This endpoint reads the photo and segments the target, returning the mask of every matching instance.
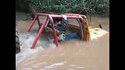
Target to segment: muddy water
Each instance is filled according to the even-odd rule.
[[[103,36],[97,39],[93,40],[89,42],[84,42],[73,40],[60,44],[58,48],[49,48],[45,50],[40,52],[36,55],[33,55],[21,62],[17,64],[16,69],[17,70],[109,70],[109,33],[108,33]],[[28,25],[29,27],[29,22],[31,22],[31,20],[22,20],[23,16],[25,18],[22,13],[20,16],[20,12],[17,16],[18,20],[15,22],[17,22],[17,26],[16,27],[20,33],[27,33]],[[96,24],[103,23],[101,24],[105,25],[105,30],[109,31],[108,24],[109,26],[108,21],[110,21],[106,18],[94,18],[92,19],[93,23],[91,25],[94,27],[96,27]],[[38,28],[37,24],[34,28],[34,31],[37,31]]]
[[[20,12],[17,12],[16,15],[16,19],[17,27],[16,28],[20,30],[22,32],[26,32],[26,29],[27,31],[29,24],[30,26],[31,20],[31,16],[30,18],[29,14],[25,14]],[[101,24],[103,29],[107,31],[109,31],[109,17],[97,17],[91,16],[91,21],[89,16],[88,19],[89,26],[96,27],[98,27],[98,24]],[[68,22],[74,24],[76,23],[77,25],[76,19],[75,21],[72,20]],[[35,30],[36,29],[37,31],[38,27],[37,22],[36,25],[32,28]],[[41,18],[40,21],[43,21],[44,17],[39,17]],[[27,19],[29,20],[26,20]]]
[[[89,16],[88,20],[89,26],[96,27],[100,27],[97,25],[101,24],[103,29],[107,31],[109,31],[109,17],[91,17],[91,21]]]
[[[87,43],[88,42],[84,42],[72,40],[62,44],[57,48],[52,49],[52,48],[49,49],[41,52],[36,56],[32,56],[22,62],[17,65],[17,70],[109,70],[109,43],[108,38],[109,40],[109,35],[107,34],[105,35],[104,36],[100,38]]]

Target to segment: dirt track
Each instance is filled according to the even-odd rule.
[[[107,33],[107,34],[98,39],[88,42],[84,42],[84,43],[80,41],[70,41],[66,43],[60,44],[59,48],[50,48],[46,50],[39,53],[38,56],[32,56],[22,62],[17,65],[17,70],[109,70],[109,33]],[[21,32],[26,33],[26,31],[28,27],[29,24],[28,23],[32,21],[27,21],[19,20],[18,18],[17,25],[17,29]],[[101,18],[99,21],[91,20],[94,22],[92,23],[96,23],[95,25],[93,24],[92,25],[96,27],[96,25],[102,22],[104,23],[101,25],[105,25],[105,28],[108,32],[109,28],[107,27],[108,25],[108,19]],[[37,25],[36,27],[33,29],[37,29]],[[19,17],[18,15],[17,17]],[[21,17],[20,19],[22,19]],[[96,20],[98,20],[97,18]]]

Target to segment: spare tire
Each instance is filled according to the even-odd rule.
[[[19,41],[18,32],[16,30],[16,53],[19,53],[20,51],[20,45]]]

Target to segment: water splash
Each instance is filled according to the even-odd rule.
[[[31,56],[32,55],[37,55],[38,52],[45,50],[45,48],[49,47],[53,47],[54,49],[55,45],[56,44],[51,43],[53,42],[49,43],[46,41],[41,39],[39,40],[38,41],[36,46],[35,49],[31,49],[32,44],[36,36],[36,34],[34,33],[30,34],[32,33],[19,33],[19,38],[21,46],[20,45],[21,51],[21,52],[17,54],[16,55],[16,65],[25,59]],[[47,44],[50,46],[45,45]]]

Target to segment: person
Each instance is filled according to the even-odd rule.
[[[63,14],[63,18],[61,23],[57,25],[57,29],[60,31],[64,31],[65,32],[67,28],[68,24],[68,21],[66,16],[64,15]]]

